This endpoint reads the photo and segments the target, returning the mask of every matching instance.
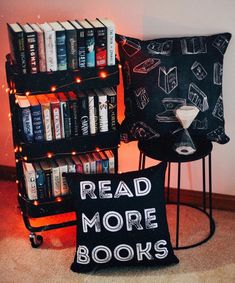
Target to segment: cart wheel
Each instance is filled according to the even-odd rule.
[[[30,233],[29,237],[31,244],[32,247],[34,248],[38,248],[43,242],[43,237],[41,235],[37,235],[34,233]]]

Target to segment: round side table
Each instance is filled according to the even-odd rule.
[[[208,241],[213,235],[215,231],[215,223],[212,214],[212,169],[211,171],[212,163],[211,159],[212,143],[206,140],[201,140],[194,138],[194,143],[197,149],[196,152],[190,155],[180,155],[173,150],[173,140],[163,140],[159,139],[155,140],[141,141],[137,144],[140,152],[139,161],[139,170],[145,168],[145,162],[146,156],[159,161],[163,161],[167,162],[168,171],[166,193],[166,204],[175,205],[177,206],[176,213],[176,241],[174,249],[186,249],[198,246]],[[186,206],[199,211],[204,214],[208,218],[209,222],[209,234],[205,237],[195,243],[188,245],[179,245],[180,233],[179,234],[180,220],[180,205]],[[195,161],[201,159],[202,163],[202,200],[201,207],[188,203],[181,202],[180,193],[181,195],[181,165],[182,163]],[[170,193],[171,163],[178,163],[177,186],[177,197],[176,201],[170,201]],[[208,198],[209,202],[207,208],[206,201],[206,172],[208,175]],[[207,157],[208,161],[208,170],[206,170],[205,162]]]

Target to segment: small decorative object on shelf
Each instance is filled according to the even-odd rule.
[[[59,223],[33,227],[30,222],[30,218],[36,218],[74,211],[71,194],[63,174],[65,172],[79,172],[84,174],[107,173],[114,173],[118,171],[118,147],[120,142],[117,119],[117,98],[116,87],[119,82],[119,68],[117,62],[110,59],[115,58],[114,45],[110,47],[110,42],[115,42],[115,25],[109,20],[98,20],[92,21],[77,21],[57,22],[41,24],[28,24],[24,26],[17,24],[8,24],[9,37],[11,53],[7,55],[6,72],[9,87],[7,91],[9,97],[17,176],[18,192],[18,199],[26,228],[30,231],[30,241],[33,248],[39,247],[43,241],[42,236],[34,233],[64,227],[76,224],[74,220]],[[88,46],[91,42],[88,32],[84,34],[83,24],[93,31],[94,36],[92,40],[94,56],[94,65],[89,64],[92,60]],[[29,47],[24,39],[27,33],[28,42],[31,35],[34,39],[35,62],[29,55]],[[105,30],[106,34],[101,39],[101,33]],[[60,50],[60,42],[64,47]],[[106,50],[100,51],[101,47]]]

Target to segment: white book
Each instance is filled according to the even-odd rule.
[[[61,190],[61,194],[64,195],[68,195],[69,193],[69,188],[65,177],[61,176],[64,174],[62,173],[67,173],[68,171],[68,167],[66,162],[64,161],[66,160],[61,159],[57,159],[56,162],[58,164],[60,172],[60,178]]]
[[[95,100],[96,94],[91,90],[86,91],[86,92],[88,96],[88,101],[89,119],[89,124],[90,134],[96,134],[98,130],[97,125],[98,124],[96,120],[97,120],[97,113],[94,112],[96,111],[95,104]]]
[[[68,168],[68,172],[70,172],[72,173],[76,172],[76,165],[71,158],[67,157],[66,159],[65,157],[65,160],[67,164]]]
[[[113,152],[110,150],[105,150],[104,152],[107,157],[109,161],[109,172],[110,174],[114,174],[115,172],[115,160]]]
[[[110,20],[106,18],[100,18],[102,19],[98,19],[101,23],[105,25],[107,29],[107,64],[108,66],[115,65],[115,27],[114,23]]]
[[[104,93],[99,89],[95,89],[95,93],[97,94],[98,98],[98,106],[99,124],[99,131],[102,132],[107,132],[108,130],[108,108],[107,95]]]
[[[54,162],[56,161],[51,160],[50,159],[49,164],[51,168],[51,176],[52,190],[52,194],[55,198],[56,197],[61,195],[61,188],[60,171],[59,166]]]
[[[87,155],[79,155],[79,159],[81,160],[83,167],[83,173],[86,174],[90,174],[90,163],[86,156]]]
[[[86,154],[86,157],[90,164],[90,174],[96,174],[96,160],[94,159],[93,158],[91,154]]]
[[[34,168],[32,164],[30,163],[23,162],[24,180],[25,178],[26,193],[30,201],[31,200],[35,200],[38,198],[37,195],[36,177],[35,169]]]
[[[55,32],[52,28],[48,23],[43,23],[45,24],[40,24],[40,28],[42,29],[44,33],[45,51],[46,55],[46,59],[47,71],[57,71],[57,62],[56,43],[56,36]]]
[[[38,53],[39,59],[39,68],[40,72],[45,72],[47,70],[46,61],[45,45],[44,40],[44,34],[42,30],[38,24],[31,24],[31,26],[33,29],[37,34]]]

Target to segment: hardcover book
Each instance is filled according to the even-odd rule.
[[[52,193],[52,172],[51,167],[47,161],[45,160],[41,161],[40,160],[40,165],[44,172],[45,176],[46,192],[46,198],[52,198],[53,194]]]
[[[75,164],[76,172],[81,173],[83,173],[83,166],[81,161],[78,156],[72,156],[72,159]]]
[[[69,104],[71,120],[71,135],[75,137],[79,135],[79,130],[78,113],[78,101],[77,96],[73,91],[69,91],[67,94],[67,96]]]
[[[85,34],[85,39],[86,57],[86,67],[95,67],[95,45],[94,28],[85,20],[81,21],[79,21],[79,24],[84,28]]]
[[[108,107],[108,116],[109,130],[114,130],[114,132],[117,128],[117,95],[115,90],[113,89],[115,88],[103,88],[102,91],[107,95]]]
[[[68,168],[67,164],[64,159],[57,159],[56,162],[58,164],[60,171],[61,190],[61,194],[64,195],[68,195],[69,193],[69,188],[65,177],[63,177],[63,173],[67,173],[68,172]]]
[[[31,115],[30,104],[26,96],[22,96],[16,95],[16,100],[18,104],[18,109],[19,129],[19,133],[25,143],[26,142],[32,143],[34,139],[33,132],[32,116]]]
[[[26,64],[26,58],[24,40],[24,35],[23,30],[19,24],[17,23],[11,23],[13,24],[8,24],[7,23],[10,48],[11,60],[12,58],[13,64],[17,67],[17,71],[20,73],[26,74],[27,73]]]
[[[60,106],[60,102],[59,100],[54,93],[50,93],[46,95],[50,103],[51,109],[52,124],[53,138],[57,140],[62,138],[61,121]]]
[[[96,174],[96,160],[93,158],[92,154],[88,153],[84,155],[86,156],[86,157],[89,162],[90,166],[90,174]]]
[[[48,23],[43,23],[45,24],[40,24],[40,28],[43,30],[44,34],[45,51],[46,55],[46,61],[47,71],[49,72],[53,71],[57,71],[57,62],[56,43],[56,37],[55,32],[52,28]]]
[[[80,158],[83,168],[83,173],[86,174],[90,174],[90,163],[86,155],[84,154],[80,155],[79,156],[79,160]]]
[[[56,162],[54,160],[50,160],[48,161],[50,168],[51,166],[51,173],[52,191],[52,195],[53,197],[57,197],[61,195],[61,190],[60,169]]]
[[[108,110],[107,95],[100,90],[100,89],[96,89],[94,90],[98,97],[98,104],[99,122],[99,132],[107,132],[108,130]]]
[[[36,177],[35,171],[34,168],[31,163],[29,163],[23,162],[23,168],[24,176],[26,191],[27,196],[29,200],[35,200],[38,198],[37,194]]]
[[[109,172],[110,174],[114,174],[115,172],[115,160],[113,152],[110,150],[105,150],[104,153],[107,158],[108,158],[109,166]]]
[[[45,72],[47,70],[46,63],[45,45],[44,39],[44,35],[42,30],[39,26],[38,24],[30,24],[32,28],[36,33],[37,37],[37,46],[38,52],[39,70],[41,72]]]
[[[27,97],[30,104],[30,107],[32,119],[33,131],[34,141],[36,142],[40,142],[44,141],[44,133],[43,122],[41,106],[38,100],[36,95],[30,95]]]
[[[88,102],[89,118],[89,124],[90,134],[96,134],[98,131],[98,98],[96,94],[91,90],[87,90],[86,93],[88,98]]]
[[[36,180],[37,194],[39,200],[42,200],[46,198],[46,189],[45,176],[44,172],[41,167],[39,163],[37,162],[33,162],[32,164],[34,168],[36,176]]]
[[[36,33],[29,24],[22,25],[22,27],[24,31],[25,46],[26,56],[26,60],[27,72],[33,74],[38,72],[39,70],[39,63],[38,52],[37,35]]]
[[[69,70],[73,70],[78,68],[78,54],[77,49],[78,51],[77,42],[77,32],[75,28],[76,27],[73,27],[71,23],[67,21],[63,22],[60,22],[61,26],[65,29],[66,41],[66,45],[67,63],[67,69]]]
[[[51,141],[53,138],[52,132],[52,128],[51,113],[50,102],[46,95],[37,95],[37,98],[41,106],[42,115],[44,128],[44,140],[47,141]]]
[[[107,30],[107,64],[108,66],[115,65],[115,27],[114,23],[111,20],[104,18],[100,19],[98,19],[102,24],[106,26]]]
[[[102,173],[107,174],[109,173],[109,160],[106,155],[105,155],[103,151],[100,151],[99,154],[102,161]]]
[[[67,164],[68,168],[68,172],[70,172],[75,173],[76,171],[76,165],[74,161],[70,157],[66,157],[65,160],[65,161]]]
[[[79,91],[77,95],[78,99],[78,104],[79,122],[80,128],[79,132],[81,136],[89,135],[89,114],[88,105],[88,101],[87,97],[83,92]]]
[[[96,165],[96,172],[97,174],[101,174],[102,172],[102,160],[98,152],[94,152],[92,153],[91,154],[94,161],[95,159]]]
[[[65,29],[57,22],[51,22],[50,25],[55,32],[56,44],[57,63],[57,68],[59,71],[66,70],[67,70],[67,63],[66,44],[66,40]]]

